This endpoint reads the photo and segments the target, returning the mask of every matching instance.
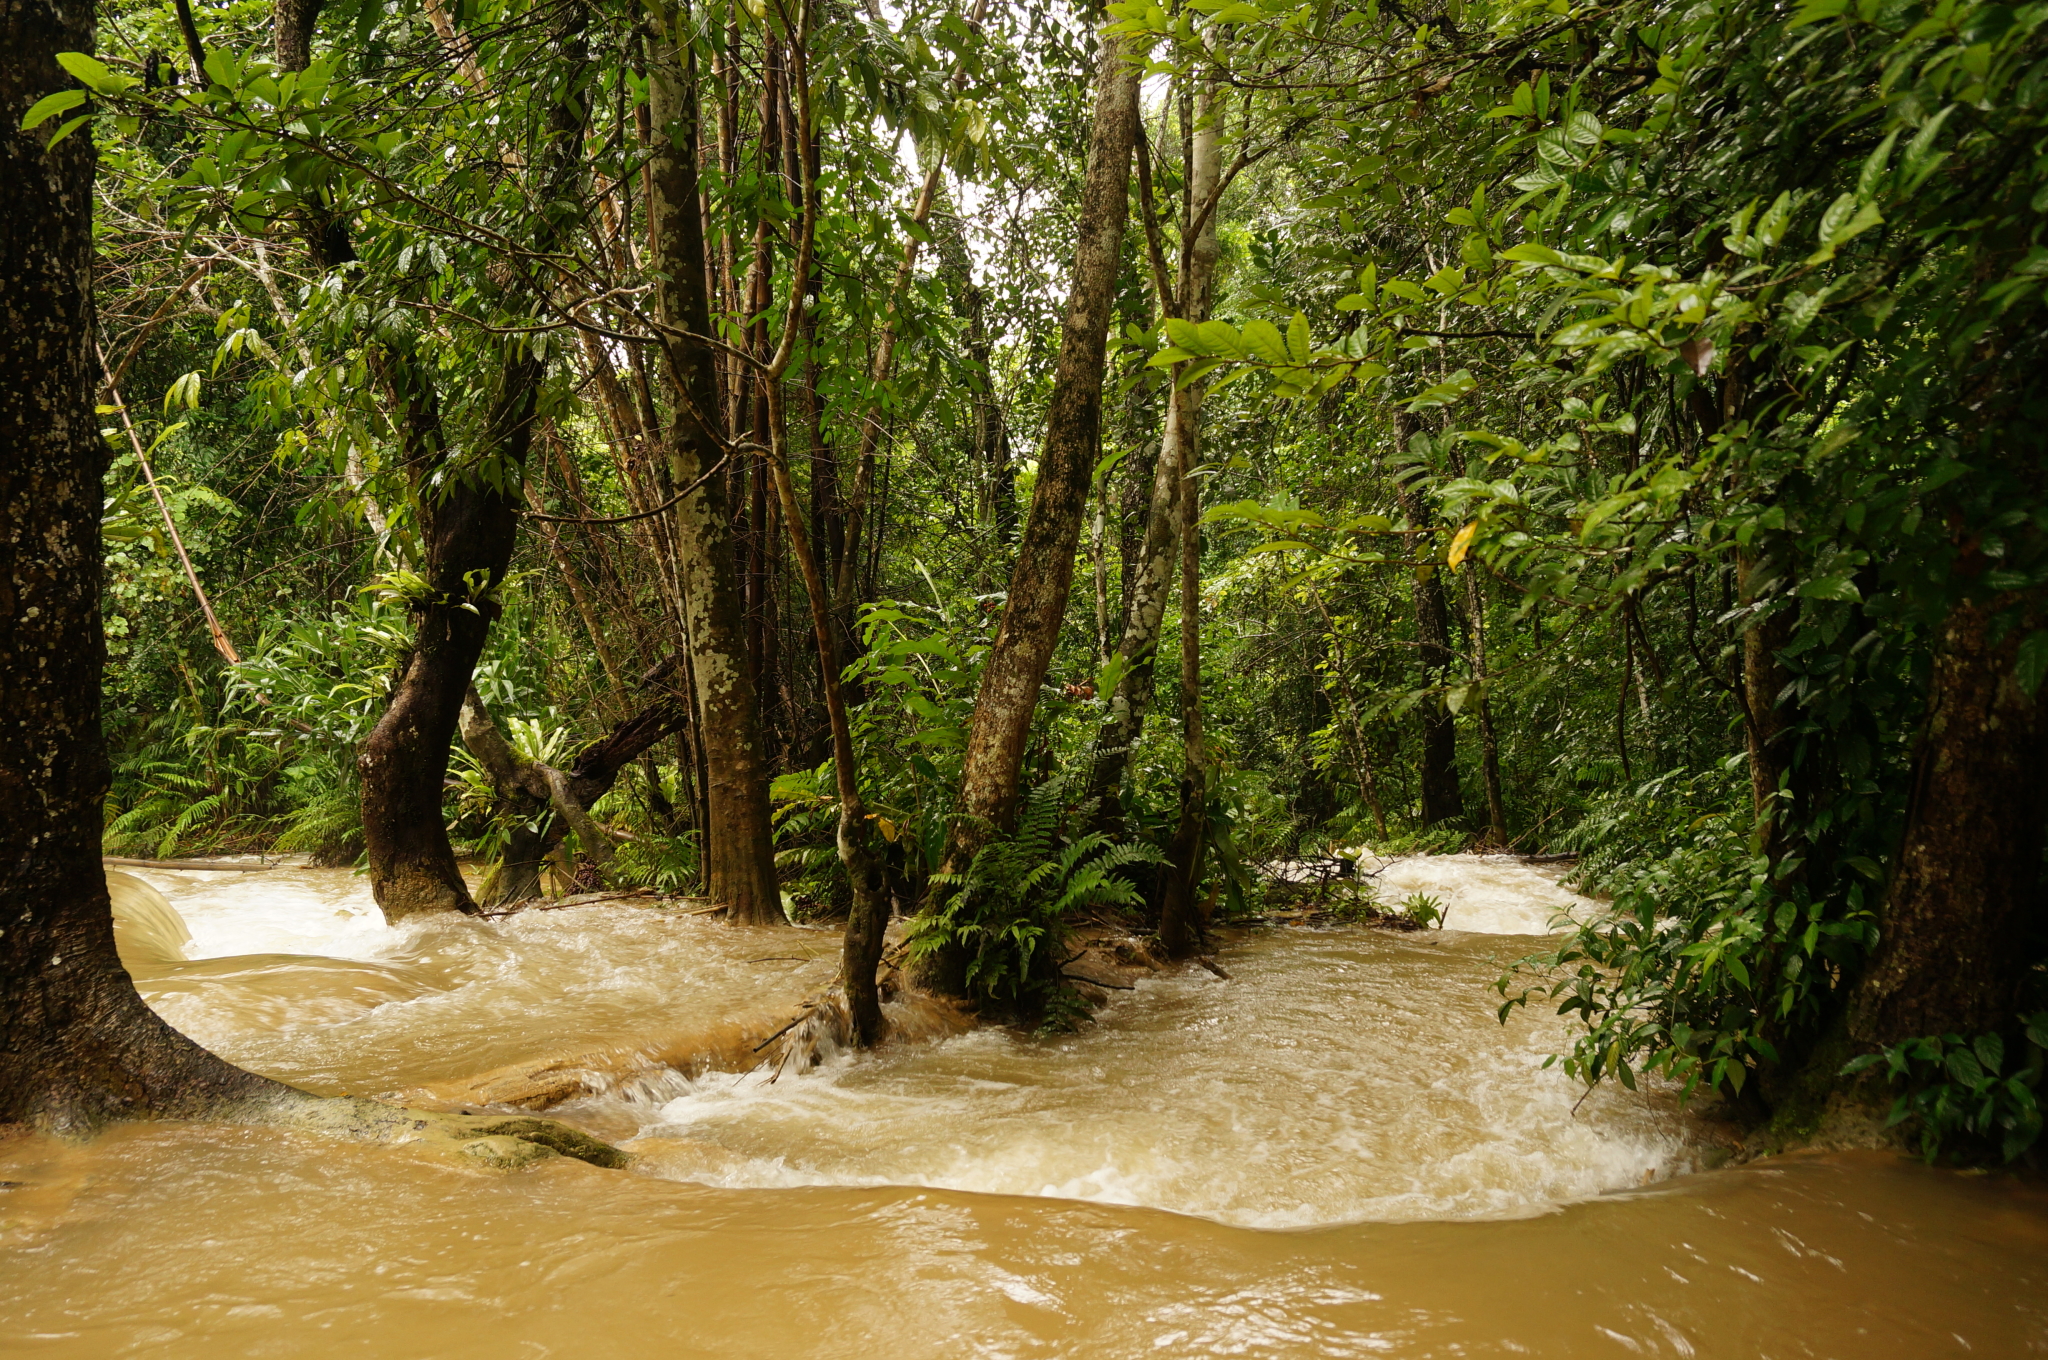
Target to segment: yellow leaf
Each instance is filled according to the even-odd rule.
[[[1448,556],[1448,565],[1454,570],[1460,567],[1467,555],[1478,526],[1476,520],[1462,527],[1454,537],[1450,546]]]

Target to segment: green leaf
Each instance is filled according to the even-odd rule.
[[[64,52],[57,55],[59,65],[89,89],[102,94],[118,94],[140,83],[136,78],[114,73],[96,59],[86,54],[77,52]]]
[[[47,96],[33,104],[20,123],[21,130],[31,130],[57,114],[79,106],[88,98],[86,90],[70,89]]]
[[[1197,329],[1203,349],[1196,351],[1218,357],[1241,359],[1247,357],[1250,352],[1244,339],[1235,328],[1220,320],[1202,322]]]
[[[1242,331],[1243,342],[1250,354],[1270,364],[1286,366],[1290,361],[1286,346],[1277,328],[1269,321],[1258,319],[1247,324]]]
[[[1305,365],[1310,362],[1312,339],[1309,324],[1304,314],[1297,311],[1290,322],[1286,339],[1289,360],[1296,365]]]
[[[2048,631],[2035,631],[2027,636],[2019,646],[2017,660],[2017,677],[2024,692],[2030,696],[2038,692],[2044,677],[2048,677]]]
[[[44,145],[46,150],[52,147],[78,128],[90,120],[90,115],[81,115],[67,121],[58,128]]]
[[[1477,382],[1468,370],[1460,369],[1440,383],[1431,386],[1407,401],[1406,405],[1411,412],[1446,406],[1461,398],[1476,388]]]
[[[1164,323],[1164,329],[1173,346],[1192,355],[1210,356],[1216,352],[1210,349],[1197,326],[1179,318],[1167,318]]]
[[[1425,280],[1425,285],[1434,291],[1447,296],[1460,291],[1464,283],[1464,270],[1447,266]]]
[[[1846,575],[1830,575],[1802,583],[1797,592],[1800,596],[1811,599],[1856,602],[1862,599],[1861,593],[1850,578]]]

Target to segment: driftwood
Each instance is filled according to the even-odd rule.
[[[103,865],[169,870],[220,872],[259,872],[284,867],[278,864],[249,864],[241,862],[212,860],[161,860],[102,856]]]

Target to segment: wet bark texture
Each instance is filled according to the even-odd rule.
[[[1784,810],[1780,807],[1781,787],[1789,755],[1783,740],[1790,724],[1779,698],[1789,678],[1777,652],[1791,641],[1796,615],[1789,605],[1754,618],[1741,635],[1742,699],[1753,808],[1760,843],[1773,865],[1785,857]],[[1738,590],[1742,603],[1754,607],[1776,583],[1768,579],[1772,571],[1765,560],[1752,553],[1742,555],[1737,564]]]
[[[958,821],[949,840],[947,860],[964,866],[989,828],[1006,826],[1016,803],[1022,760],[1039,691],[1045,681],[1067,604],[1100,427],[1106,336],[1126,215],[1127,186],[1137,118],[1138,71],[1126,60],[1122,38],[1105,31],[1100,40],[1092,132],[1078,225],[1078,245],[1036,485],[1010,582],[1007,603],[978,694],[964,765]]]
[[[471,472],[425,506],[427,597],[415,605],[417,623],[414,647],[402,666],[390,703],[358,754],[365,840],[373,894],[388,921],[438,911],[476,912],[455,860],[442,809],[447,760],[466,692],[499,606],[486,594],[503,578],[515,546],[518,516],[514,498]],[[530,446],[540,364],[529,359],[507,365],[488,444],[516,475]]]
[[[499,607],[492,596],[510,564],[517,537],[519,487],[534,436],[535,408],[546,365],[517,339],[504,341],[474,452],[453,467],[435,388],[426,366],[407,354],[385,354],[376,367],[393,404],[422,523],[425,594],[412,604],[417,622],[414,646],[402,664],[389,704],[358,754],[365,844],[373,895],[388,921],[433,912],[478,910],[459,873],[441,809],[448,757],[472,675]],[[563,198],[581,163],[581,137],[586,120],[575,71],[587,62],[579,10],[568,10],[557,21],[558,53],[567,68],[550,111],[550,142],[536,161],[542,171],[534,195],[544,203]],[[537,243],[546,248],[555,230],[543,221]]]
[[[57,52],[93,50],[93,7],[78,0],[0,0],[0,110],[0,370],[0,603],[0,1125],[29,1121],[61,1132],[83,1132],[109,1119],[150,1115],[192,1116],[220,1103],[284,1090],[275,1083],[231,1067],[170,1028],[143,1003],[117,959],[99,841],[110,769],[101,728],[101,502],[107,455],[94,413],[91,198],[95,159],[90,133],[77,131],[47,153],[41,144],[61,122],[20,132],[19,115],[38,99],[73,85],[54,60]]]
[[[1421,821],[1425,827],[1464,819],[1464,808],[1457,767],[1455,719],[1440,693],[1426,697],[1420,708],[1423,732],[1421,780]],[[1447,683],[1456,659],[1450,645],[1449,611],[1439,565],[1429,564],[1415,567],[1413,595],[1419,656],[1425,686],[1433,690]],[[1399,493],[1399,501],[1412,529],[1430,528],[1434,521],[1420,494],[1405,486]],[[1404,442],[1412,427],[1412,418],[1400,413],[1396,419],[1396,437]],[[1429,554],[1432,537],[1420,534],[1413,540],[1418,558]]]
[[[786,921],[774,872],[766,758],[725,487],[714,477],[675,508],[672,520],[706,763],[705,865],[708,894],[728,907],[729,921],[778,925]],[[648,47],[650,104],[655,132],[648,175],[650,232],[666,369],[675,405],[667,449],[674,484],[687,487],[726,456],[716,429],[718,390],[714,351],[699,338],[710,334],[704,241],[698,194],[697,104],[691,72],[677,38],[684,14],[666,9]]]
[[[2048,726],[2039,697],[2026,695],[2016,674],[2019,640],[2042,619],[2005,610],[2005,636],[1999,638],[1995,606],[1967,601],[1953,607],[1941,627],[1904,837],[1881,920],[1881,941],[1851,1000],[1849,1029],[1853,1041],[1866,1048],[1944,1033],[1971,1035],[2001,1030],[2013,1022],[2029,955],[2024,944],[2042,909],[2040,886],[2044,823],[2048,823]]]

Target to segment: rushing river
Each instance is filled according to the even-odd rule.
[[[1524,865],[1448,857],[1397,862],[1380,876],[1387,896],[1429,891],[1450,909],[1443,932],[1287,928],[1238,934],[1217,955],[1229,979],[1198,972],[1142,980],[1078,1033],[1041,1040],[989,1029],[828,1060],[804,1073],[743,1072],[752,1044],[832,976],[832,932],[737,930],[679,912],[618,903],[386,929],[359,882],[343,871],[139,875],[163,894],[123,885],[122,949],[146,997],[172,1022],[238,1062],[316,1091],[489,1099],[488,1073],[574,1072],[550,1113],[625,1143],[639,1158],[627,1173],[556,1161],[514,1176],[461,1169],[423,1155],[264,1129],[136,1125],[78,1147],[30,1137],[1,1144],[0,1356],[891,1356],[2019,1356],[2048,1354],[2048,1193],[1872,1155],[1808,1156],[1710,1172],[1723,1136],[1659,1091],[1583,1093],[1542,1062],[1567,1031],[1540,1013],[1497,1024],[1490,981],[1562,912],[1589,907]]]

